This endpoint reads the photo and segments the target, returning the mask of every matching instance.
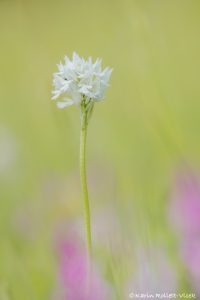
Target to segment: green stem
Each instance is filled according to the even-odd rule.
[[[87,125],[87,112],[82,112],[81,119],[81,124],[80,145],[80,173],[82,190],[84,203],[84,211],[85,225],[86,237],[87,249],[89,258],[91,257],[92,253],[91,233],[90,218],[90,209],[88,195],[87,181],[86,172],[86,145]]]

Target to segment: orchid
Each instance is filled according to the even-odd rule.
[[[57,107],[62,108],[75,104],[79,106],[84,102],[87,104],[93,105],[95,101],[96,102],[103,100],[104,98],[106,88],[109,86],[109,80],[112,70],[112,69],[108,67],[102,70],[101,64],[101,60],[97,59],[93,64],[91,56],[86,60],[82,58],[74,51],[72,61],[66,56],[64,59],[65,63],[63,65],[62,63],[58,64],[58,72],[53,75],[53,82],[54,88],[52,100],[56,100],[62,95],[62,102],[57,102]]]
[[[90,209],[87,184],[86,171],[86,141],[88,121],[89,121],[95,103],[104,99],[105,91],[109,84],[109,80],[112,70],[112,69],[108,67],[102,70],[100,59],[97,59],[93,64],[91,56],[86,60],[80,57],[74,52],[71,61],[66,55],[64,64],[58,64],[58,72],[53,75],[53,80],[54,90],[52,99],[55,100],[62,97],[62,101],[57,103],[58,108],[63,108],[75,104],[80,108],[81,125],[80,136],[80,173],[84,208],[85,226],[87,246],[89,261],[91,260],[92,250],[91,228],[90,221]]]

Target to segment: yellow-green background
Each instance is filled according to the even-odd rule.
[[[14,299],[19,300],[48,299],[55,280],[56,261],[52,248],[54,229],[61,220],[81,216],[81,204],[78,169],[79,125],[79,112],[75,106],[61,111],[57,109],[55,103],[51,101],[52,75],[56,70],[56,64],[66,55],[71,56],[73,49],[82,56],[102,57],[104,66],[110,65],[114,70],[111,79],[111,86],[107,92],[105,101],[97,104],[89,127],[87,160],[92,194],[92,208],[114,206],[119,213],[119,219],[124,232],[131,238],[133,232],[136,239],[148,244],[158,240],[165,244],[175,260],[176,254],[173,233],[167,220],[166,213],[172,175],[178,166],[189,162],[198,167],[200,149],[199,136],[200,84],[200,38],[200,2],[196,0],[106,0],[96,1],[66,0],[51,1],[0,0],[0,138],[2,169],[0,173],[0,300]]]

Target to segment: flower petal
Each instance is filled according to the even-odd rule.
[[[57,102],[57,107],[61,109],[62,109],[69,106],[74,104],[75,103],[71,100],[67,101],[61,102]]]

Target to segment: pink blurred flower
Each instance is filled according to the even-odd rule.
[[[200,290],[199,286],[200,280],[200,237],[197,238],[191,237],[182,242],[181,247],[181,254],[185,265],[189,273],[190,277],[189,279],[192,285],[200,297]]]
[[[107,283],[103,280],[98,271],[96,267],[93,264],[90,284],[88,284],[88,268],[86,251],[84,251],[79,243],[76,239],[70,237],[64,240],[60,240],[58,249],[59,253],[59,281],[62,291],[62,295],[58,298],[61,300],[108,300],[112,299],[110,293],[110,289]]]
[[[175,181],[175,186],[173,191],[170,211],[171,219],[176,228],[184,235],[187,234],[191,235],[196,233],[200,234],[200,187],[198,175],[191,171],[187,171],[178,174]]]
[[[172,196],[170,208],[170,218],[174,226],[177,230],[179,234],[179,240],[180,252],[182,260],[188,272],[190,284],[200,296],[200,289],[199,285],[200,279],[200,184],[198,175],[194,171],[186,170],[186,171],[178,174],[175,181],[175,185],[174,190]]]

